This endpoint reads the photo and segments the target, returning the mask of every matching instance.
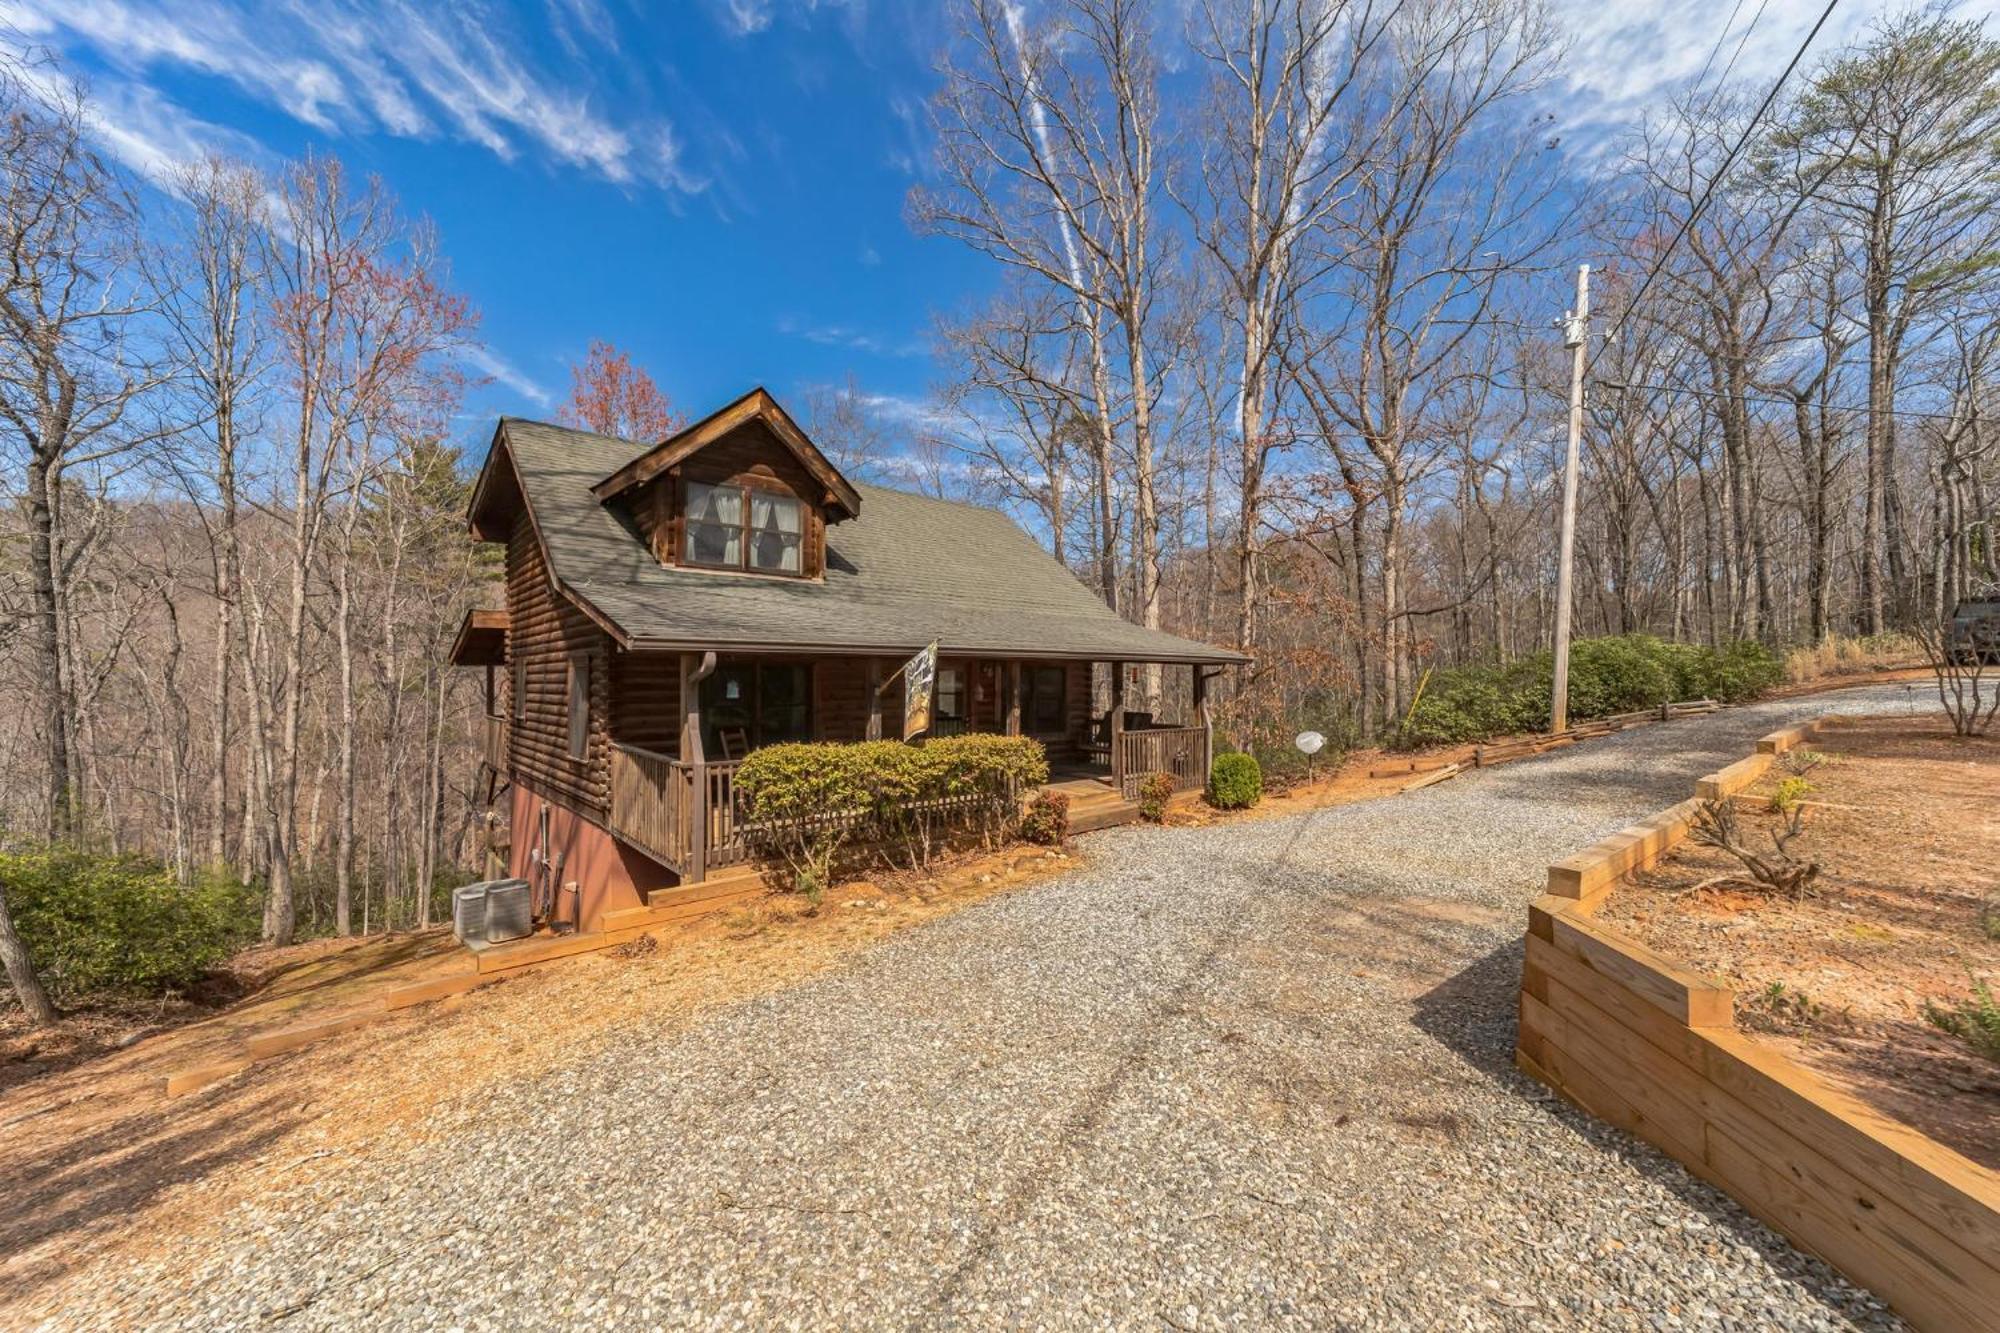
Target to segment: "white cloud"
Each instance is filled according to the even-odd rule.
[[[541,408],[548,408],[554,401],[554,394],[545,387],[522,371],[504,356],[484,344],[473,344],[463,353],[465,360],[486,377],[534,403]]]
[[[479,0],[446,7],[396,0],[368,0],[337,13],[314,0],[0,0],[0,21],[38,42],[82,47],[117,77],[92,79],[94,95],[123,86],[107,100],[170,102],[151,83],[155,74],[192,72],[226,81],[242,93],[328,135],[380,132],[401,137],[450,136],[479,146],[508,161],[532,151],[614,182],[694,193],[706,185],[687,165],[679,138],[666,118],[638,112],[606,113],[598,105],[629,106],[630,100],[602,87],[599,65],[583,60],[567,30],[573,25],[606,45],[616,45],[609,15],[596,0],[563,0],[550,19],[573,55],[570,67],[556,73],[545,66],[549,43],[526,39]]]
[[[1726,69],[1732,83],[1761,97],[1777,79],[1825,7],[1823,0],[1768,0],[1725,7],[1719,0],[1673,5],[1651,0],[1553,0],[1550,17],[1569,43],[1560,78],[1563,107],[1558,118],[1572,131],[1603,136],[1634,124],[1647,111],[1703,75],[1702,89],[1714,89]],[[1806,66],[1860,36],[1872,21],[1902,9],[1904,0],[1860,0],[1839,7],[1815,40]],[[1963,18],[2000,13],[2000,0],[1967,0],[1956,12]]]
[[[767,30],[772,22],[772,7],[769,0],[724,0],[722,15],[726,29],[738,36],[746,36]]]
[[[788,315],[780,318],[777,323],[778,332],[823,346],[843,348],[878,356],[917,357],[928,355],[929,349],[919,341],[894,342],[849,325],[809,323]]]

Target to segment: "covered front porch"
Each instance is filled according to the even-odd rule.
[[[609,829],[614,836],[692,883],[753,859],[754,830],[735,778],[743,759],[756,747],[788,741],[852,742],[901,737],[904,706],[899,657],[835,658],[713,653],[623,654],[613,673],[609,737]],[[929,736],[982,732],[1036,737],[1049,752],[1050,787],[1094,804],[1130,805],[1147,775],[1165,773],[1176,792],[1199,790],[1205,783],[1213,750],[1207,686],[1219,667],[1178,663],[1188,682],[1171,707],[1133,708],[1141,663],[945,655],[940,657]],[[673,716],[670,735],[661,711],[671,695]]]

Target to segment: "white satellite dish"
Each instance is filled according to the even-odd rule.
[[[1323,734],[1309,730],[1300,733],[1295,737],[1294,746],[1307,757],[1307,782],[1312,780],[1312,758],[1324,747],[1325,739]]]

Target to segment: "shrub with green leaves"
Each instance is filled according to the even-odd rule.
[[[1775,813],[1788,815],[1803,799],[1812,786],[1804,777],[1788,776],[1780,779],[1769,800],[1769,809]]]
[[[830,883],[842,854],[852,845],[902,850],[912,866],[929,860],[943,834],[955,826],[976,828],[988,836],[1005,831],[1017,816],[1020,791],[1048,781],[1046,754],[1033,738],[972,734],[909,744],[894,742],[780,744],[754,750],[737,768],[736,783],[748,803],[752,844],[785,860],[797,889],[814,897]]]
[[[1168,774],[1156,772],[1145,775],[1139,783],[1138,792],[1138,803],[1140,816],[1149,823],[1163,823],[1173,791],[1172,779]]]
[[[225,878],[205,878],[184,886],[160,863],[136,857],[112,857],[55,845],[0,852],[0,874],[17,927],[41,978],[58,1004],[119,995],[152,997],[184,989],[256,937],[259,924],[256,894]]]
[[[1569,715],[1575,721],[1652,708],[1670,701],[1710,698],[1730,704],[1752,698],[1782,681],[1784,664],[1759,642],[1743,641],[1717,647],[1669,642],[1646,633],[1575,640],[1570,651]],[[1391,741],[1396,748],[1410,749],[1483,740],[1499,735],[1546,730],[1549,724],[1553,668],[1552,654],[1543,651],[1506,664],[1477,664],[1437,671]]]
[[[1960,1038],[1986,1059],[2000,1063],[2000,1002],[1987,982],[1974,980],[1972,999],[1948,1007],[1927,1001],[1923,1009],[1925,1019],[1939,1029]]]
[[[1214,757],[1207,796],[1211,804],[1222,809],[1242,809],[1255,805],[1262,797],[1261,771],[1254,756],[1243,753],[1222,753]]]

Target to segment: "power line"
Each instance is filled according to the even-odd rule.
[[[1619,333],[1668,259],[1707,207],[1718,185],[1726,176],[1759,124],[1778,96],[1837,6],[1839,0],[1830,0],[1825,8],[1751,118],[1681,225],[1654,262],[1615,325],[1606,335],[1606,342]]]
[[[1606,380],[1594,380],[1596,387],[1708,398],[1727,398],[1727,394],[1717,390],[1707,390],[1693,387]],[[1885,410],[1887,416],[1920,420],[1959,420],[1958,414],[1917,409],[1896,408]],[[1792,399],[1765,395],[1743,394],[1741,398],[1744,402],[1793,408],[1795,404]],[[1872,409],[1866,404],[1814,404],[1812,409],[1835,412],[1866,413]]]

